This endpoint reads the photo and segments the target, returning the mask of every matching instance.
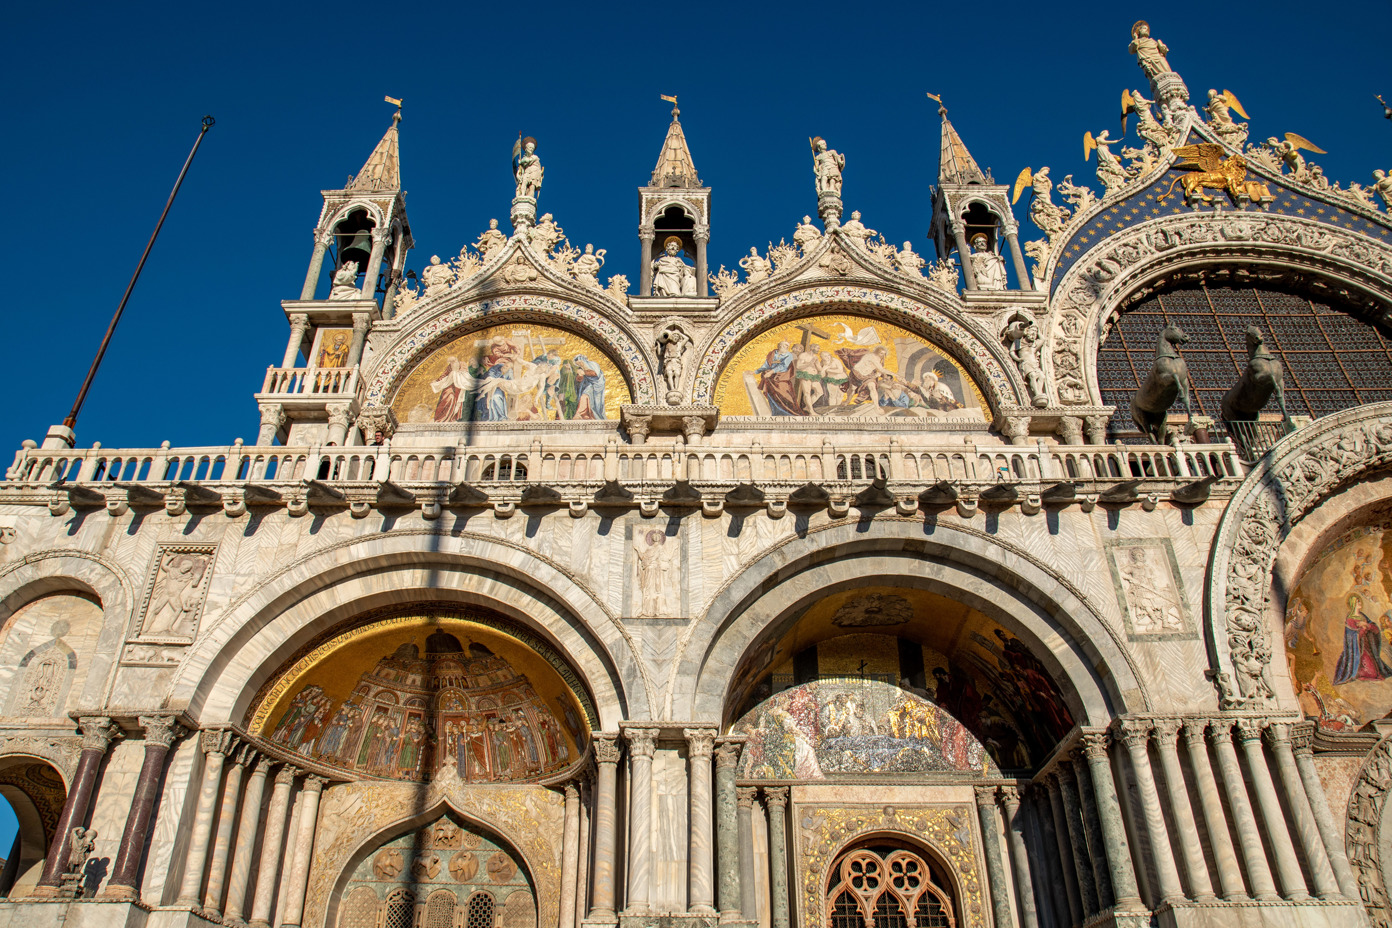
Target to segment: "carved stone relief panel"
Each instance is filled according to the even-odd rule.
[[[136,637],[138,641],[177,644],[189,644],[194,639],[205,601],[216,551],[216,545],[194,545],[172,544],[158,546],[151,567]],[[122,655],[146,663],[166,663],[159,657],[169,649],[146,648],[135,655]]]
[[[679,619],[687,614],[687,583],[683,582],[686,537],[674,523],[675,531],[670,533],[667,525],[648,520],[628,523],[630,565],[625,588],[624,615],[642,619]]]
[[[1196,637],[1196,632],[1186,600],[1176,557],[1168,538],[1138,538],[1108,541],[1105,549],[1111,574],[1128,635],[1132,640],[1160,640]]]

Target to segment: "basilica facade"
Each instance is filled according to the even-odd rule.
[[[1135,24],[1125,133],[1086,135],[1095,184],[1031,167],[1006,184],[981,168],[941,107],[941,158],[923,245],[889,243],[863,221],[832,140],[811,139],[808,210],[786,239],[728,269],[707,264],[713,206],[675,108],[639,201],[640,279],[604,273],[606,250],[571,241],[546,207],[544,144],[518,141],[510,216],[445,258],[416,247],[403,200],[398,114],[358,174],[325,195],[302,292],[282,303],[290,337],[260,386],[257,440],[213,448],[82,448],[62,425],[19,449],[0,486],[0,789],[20,823],[0,876],[0,925],[305,928],[558,928],[662,926],[1060,928],[1064,926],[1390,926],[1392,747],[1392,180],[1379,170],[1368,187],[1326,178],[1300,135],[1263,140],[1230,92],[1191,93],[1144,22]]]

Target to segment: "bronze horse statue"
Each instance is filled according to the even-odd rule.
[[[1182,402],[1187,413],[1192,417],[1190,381],[1186,363],[1174,346],[1187,343],[1188,337],[1178,326],[1168,325],[1160,333],[1151,371],[1131,401],[1130,408],[1132,417],[1142,434],[1150,437],[1157,444],[1165,444],[1167,412],[1177,398]]]
[[[1246,332],[1248,363],[1240,380],[1227,391],[1221,403],[1222,418],[1227,421],[1256,421],[1259,413],[1273,396],[1284,420],[1289,419],[1284,397],[1282,363],[1265,347],[1263,334],[1257,326],[1248,326]]]

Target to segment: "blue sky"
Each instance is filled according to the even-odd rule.
[[[299,295],[323,188],[337,187],[360,166],[390,121],[385,93],[406,98],[401,153],[418,270],[432,254],[453,255],[496,217],[507,227],[510,147],[519,130],[538,138],[547,174],[541,201],[575,242],[609,250],[606,269],[637,280],[636,191],[654,164],[670,110],[658,94],[678,93],[696,166],[714,190],[711,270],[791,233],[799,216],[816,211],[806,138],[819,133],[847,156],[844,202],[889,239],[928,252],[929,188],[936,178],[939,120],[924,91],[940,93],[976,159],[1006,183],[1026,164],[1091,180],[1081,145],[1084,131],[1117,130],[1120,91],[1144,84],[1127,46],[1132,21],[1147,18],[1196,98],[1211,87],[1232,89],[1252,115],[1254,136],[1297,131],[1331,152],[1317,159],[1332,178],[1369,183],[1372,169],[1392,167],[1392,123],[1382,118],[1373,93],[1392,97],[1392,71],[1383,38],[1386,3],[1340,3],[1340,16],[1312,14],[1308,5],[1238,2],[1212,20],[1201,8],[1110,4],[1046,16],[1038,5],[918,4],[882,7],[847,4],[534,4],[22,5],[6,14],[13,42],[0,66],[14,113],[0,159],[10,183],[4,246],[14,285],[0,357],[19,398],[0,425],[0,457],[63,418],[205,112],[217,118],[140,282],[79,422],[79,445],[127,446],[226,444],[256,436],[255,389],[283,351],[287,329],[278,301]]]

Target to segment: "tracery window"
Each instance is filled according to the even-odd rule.
[[[956,924],[950,894],[935,881],[932,867],[922,856],[909,850],[884,847],[854,849],[844,855],[835,867],[828,896],[828,928],[955,928]]]
[[[1104,404],[1117,406],[1111,427],[1120,434],[1136,431],[1128,410],[1131,398],[1150,372],[1160,331],[1167,325],[1178,325],[1190,339],[1179,347],[1192,377],[1194,413],[1219,419],[1222,396],[1240,377],[1247,363],[1246,328],[1254,324],[1264,335],[1266,347],[1283,362],[1286,405],[1290,414],[1317,417],[1346,408],[1392,398],[1392,337],[1334,305],[1274,290],[1196,285],[1152,296],[1121,314],[1104,338],[1098,353],[1098,376]],[[1273,398],[1265,412],[1278,412]]]

